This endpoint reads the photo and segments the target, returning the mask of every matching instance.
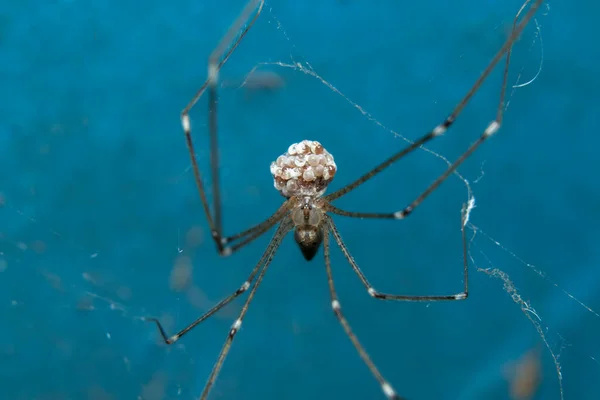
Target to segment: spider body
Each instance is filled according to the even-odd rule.
[[[208,78],[182,112],[181,121],[198,191],[211,233],[220,255],[229,256],[276,226],[276,231],[263,254],[241,286],[187,326],[169,338],[157,318],[145,318],[155,323],[165,343],[170,345],[238,297],[249,291],[247,298],[237,318],[233,323],[209,377],[200,396],[200,400],[206,400],[215,382],[235,336],[239,331],[250,304],[283,239],[293,229],[294,238],[306,260],[312,260],[323,245],[324,261],[333,313],[360,356],[378,382],[383,393],[388,400],[402,399],[381,373],[354,333],[342,310],[334,283],[331,258],[332,240],[341,250],[346,260],[363,285],[368,295],[377,300],[425,302],[466,300],[468,296],[467,242],[465,233],[466,213],[463,208],[461,228],[463,249],[462,290],[451,294],[420,295],[383,293],[373,287],[352,256],[333,220],[333,214],[352,218],[405,219],[431,194],[482,144],[498,131],[502,122],[509,64],[512,45],[540,7],[544,0],[526,0],[514,20],[512,32],[473,85],[443,121],[404,148],[399,150],[361,176],[331,194],[324,195],[337,170],[333,157],[319,142],[306,140],[291,145],[285,153],[272,162],[270,168],[275,187],[286,200],[272,215],[265,220],[237,234],[226,236],[223,232],[219,172],[219,158],[217,112],[218,102],[217,90],[220,70],[252,26],[262,11],[264,0],[249,0],[244,9],[209,57]],[[371,212],[349,211],[338,208],[331,203],[352,191],[408,154],[447,132],[469,102],[503,57],[507,57],[495,117],[475,141],[410,203],[397,211],[389,212]],[[197,163],[192,137],[189,111],[207,91],[210,144],[210,159],[213,190],[212,212],[205,186],[205,182]],[[518,23],[519,15],[529,3],[530,7]]]
[[[274,187],[286,198],[294,227],[294,238],[307,262],[312,260],[318,251],[323,240],[324,204],[320,199],[337,171],[337,167],[332,156],[318,141],[304,140],[289,146],[288,151],[271,163],[270,170],[274,180]]]
[[[293,198],[289,200],[294,204],[291,213],[291,217],[295,227],[294,238],[300,249],[305,259],[308,261],[312,260],[318,251],[323,240],[324,233],[323,228],[325,214],[323,210],[323,205],[319,200],[311,196],[305,196],[301,198]]]

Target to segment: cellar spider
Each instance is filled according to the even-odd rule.
[[[200,397],[203,400],[207,398],[258,288],[276,252],[287,233],[294,229],[294,238],[306,260],[312,260],[322,243],[332,310],[359,355],[379,383],[382,391],[388,399],[402,399],[380,372],[353,332],[343,313],[334,285],[330,259],[331,235],[371,297],[382,300],[429,302],[463,300],[468,297],[468,268],[464,227],[466,220],[463,212],[462,231],[464,288],[458,294],[414,296],[382,293],[372,287],[345,245],[331,215],[335,214],[353,218],[405,219],[484,142],[498,131],[502,122],[508,70],[512,45],[542,4],[544,0],[527,0],[519,12],[529,3],[534,2],[518,24],[516,16],[512,32],[470,89],[445,120],[432,130],[349,184],[328,195],[323,195],[338,170],[333,157],[318,141],[305,140],[290,146],[289,150],[270,164],[275,187],[285,199],[284,203],[266,220],[242,232],[229,236],[223,234],[219,176],[219,159],[217,139],[217,88],[220,70],[260,15],[265,0],[249,0],[239,16],[210,55],[208,63],[208,78],[181,113],[181,121],[198,191],[218,253],[227,257],[279,224],[274,235],[260,259],[240,287],[182,330],[169,337],[157,318],[145,318],[155,323],[165,343],[170,345],[242,294],[251,289],[238,317],[233,323]],[[332,202],[355,189],[406,155],[447,131],[504,55],[506,59],[501,90],[495,118],[485,129],[479,138],[414,200],[401,210],[387,213],[373,213],[348,211],[335,207]],[[208,95],[209,131],[214,214],[211,213],[201,173],[198,167],[192,139],[189,112],[206,90]]]

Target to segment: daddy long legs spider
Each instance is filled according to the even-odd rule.
[[[347,185],[326,196],[325,191],[337,172],[333,156],[317,141],[305,140],[290,146],[286,152],[270,164],[275,187],[286,200],[268,219],[236,234],[228,236],[223,233],[219,175],[219,161],[217,135],[217,87],[219,80],[219,72],[260,15],[265,0],[250,0],[208,58],[208,78],[182,112],[181,120],[197,188],[217,250],[222,256],[229,256],[277,225],[275,233],[263,254],[240,287],[186,327],[170,337],[156,318],[145,318],[156,323],[164,342],[171,345],[246,291],[250,291],[239,315],[232,325],[200,397],[203,400],[207,398],[259,286],[283,238],[293,229],[294,238],[306,260],[313,260],[322,244],[332,308],[335,316],[360,356],[379,383],[387,399],[402,399],[384,377],[361,344],[344,315],[334,284],[330,260],[331,236],[371,297],[379,300],[427,302],[465,300],[468,295],[468,272],[464,214],[462,231],[464,286],[459,293],[444,295],[430,295],[416,296],[382,293],[372,286],[351,255],[331,216],[337,215],[355,218],[405,219],[433,192],[483,143],[498,131],[502,123],[511,47],[542,4],[543,0],[527,0],[515,18],[512,32],[469,90],[445,119],[430,131]],[[333,201],[347,194],[419,147],[446,133],[498,63],[506,55],[506,60],[499,100],[494,120],[488,124],[481,135],[450,166],[407,206],[394,212],[380,213],[345,211],[333,205]],[[208,97],[211,175],[213,184],[213,213],[210,208],[203,178],[197,163],[192,137],[189,112],[205,92]],[[533,3],[518,23],[517,18],[528,3]]]

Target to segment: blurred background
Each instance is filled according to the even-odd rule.
[[[3,3],[0,12],[0,312],[0,399],[197,399],[243,299],[238,300],[169,348],[161,342],[155,327],[140,317],[157,316],[173,334],[240,286],[268,243],[270,233],[228,259],[217,256],[193,179],[178,114],[206,78],[208,55],[244,6],[244,1],[24,1]],[[333,250],[333,273],[345,315],[376,364],[399,393],[410,399],[597,399],[600,395],[600,268],[600,192],[595,169],[600,56],[592,44],[599,7],[595,2],[547,1],[515,45],[510,73],[506,115],[502,129],[459,169],[462,179],[454,175],[404,221],[335,220],[354,257],[377,290],[413,295],[454,294],[462,289],[461,207],[469,198],[469,185],[476,202],[467,228],[471,294],[467,301],[444,303],[386,303],[370,298],[338,249]],[[274,188],[268,165],[291,144],[304,139],[319,140],[334,156],[339,169],[331,189],[341,187],[441,122],[463,96],[505,40],[523,0],[405,2],[345,0],[294,2],[268,1],[257,22],[222,71],[219,108],[221,169],[225,234],[237,233],[271,214],[284,200]],[[385,398],[331,312],[322,254],[307,264],[290,236],[284,241],[251,306],[210,399],[374,399]],[[481,134],[496,112],[502,70],[498,67],[447,134],[335,203],[348,210],[394,212],[410,202]],[[202,168],[208,172],[207,100],[203,97],[191,113],[194,138]]]

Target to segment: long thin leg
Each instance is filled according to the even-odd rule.
[[[286,216],[289,210],[289,202],[286,200],[278,210],[264,221],[250,228],[235,235],[222,238],[221,241],[224,246],[222,253],[223,255],[227,256],[238,250],[249,243],[253,241],[271,228]]]
[[[290,229],[286,227],[289,223],[288,220],[284,220],[258,262],[254,267],[245,282],[234,292],[220,301],[213,307],[190,324],[175,334],[169,337],[158,319],[151,317],[143,318],[147,321],[154,322],[157,326],[162,338],[167,345],[171,345],[177,341],[188,332],[220,310],[232,301],[248,290],[261,267],[265,268],[271,260],[283,237]]]
[[[453,123],[504,55],[510,51],[513,44],[544,1],[536,0],[519,24],[515,26],[511,34],[502,47],[496,54],[471,88],[446,119],[432,130],[407,147],[400,151],[353,182],[333,193],[324,197],[327,201],[332,201],[350,192],[400,159],[431,140],[444,134]],[[402,218],[409,214],[424,198],[440,184],[484,141],[499,129],[502,117],[500,109],[497,117],[488,127],[480,139],[471,145],[467,151],[414,202],[403,210],[395,213],[378,215],[374,214],[364,214],[364,218]],[[501,108],[503,108],[503,103],[506,81],[505,75],[501,98]],[[359,214],[351,216],[362,216]]]
[[[219,71],[223,66],[257,19],[261,12],[265,0],[250,0],[209,57],[208,70],[208,78],[181,113],[181,120],[197,187],[213,238],[221,255],[230,255],[233,251],[225,246],[232,238],[223,237],[220,184],[219,175],[219,152],[217,138],[218,129],[217,122],[217,88]],[[191,128],[189,112],[208,88],[208,101],[210,144],[211,157],[210,158],[213,189],[214,217],[211,213],[202,177],[197,162],[191,134]]]
[[[468,297],[468,273],[467,250],[464,217],[464,210],[461,220],[461,226],[463,249],[463,280],[464,284],[462,292],[450,295],[429,295],[425,296],[401,295],[382,293],[374,289],[350,253],[332,219],[327,217],[327,223],[333,234],[336,241],[346,258],[366,289],[369,295],[377,299],[385,300],[408,301],[420,301],[424,302],[435,301],[444,301],[463,300]]]
[[[395,391],[391,385],[387,382],[355,335],[348,322],[342,312],[340,303],[335,289],[331,267],[330,254],[330,246],[329,227],[325,224],[324,231],[324,253],[326,270],[331,300],[331,306],[336,317],[362,359],[379,383],[386,397],[391,400],[403,400]]]
[[[282,223],[277,231],[276,236],[272,239],[273,247],[265,261],[264,266],[260,272],[255,283],[246,300],[238,317],[232,325],[224,344],[214,365],[210,375],[200,396],[200,400],[206,400],[213,385],[216,380],[225,359],[231,347],[232,342],[236,334],[241,327],[243,319],[248,311],[248,308],[274,256],[276,251],[280,244],[283,238],[290,230],[293,226],[290,219],[286,219]]]
[[[512,45],[506,51],[506,61],[503,73],[503,80],[495,120],[491,122],[481,136],[453,163],[448,167],[446,171],[433,182],[415,199],[407,206],[401,210],[389,213],[371,213],[347,211],[338,208],[330,204],[326,206],[328,211],[332,213],[348,217],[363,218],[396,219],[402,219],[409,215],[418,206],[422,203],[424,199],[436,189],[486,140],[499,130],[502,122],[504,109],[504,102],[507,84],[511,51]],[[524,7],[532,0],[527,0],[518,12],[513,24],[513,33],[521,26],[517,24],[517,19]],[[456,117],[456,111],[452,114]],[[429,135],[432,139],[435,135]],[[463,100],[462,104],[467,102]]]
[[[498,112],[497,119],[491,122],[478,139],[470,145],[466,151],[455,161],[416,198],[408,205],[398,211],[390,213],[368,213],[362,212],[346,211],[329,204],[326,205],[326,210],[332,213],[344,216],[359,218],[399,219],[403,219],[409,215],[433,192],[482,144],[498,130],[500,126],[502,118],[502,112]],[[500,109],[504,108],[501,102]]]

